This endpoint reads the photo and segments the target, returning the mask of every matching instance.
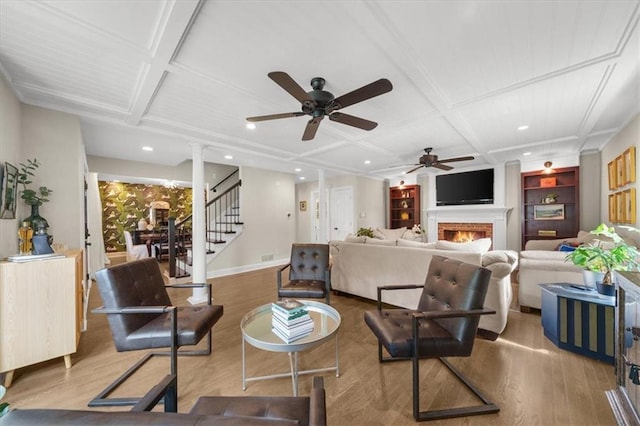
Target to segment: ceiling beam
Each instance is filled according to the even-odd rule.
[[[140,122],[161,86],[171,62],[178,51],[184,38],[188,33],[202,5],[202,0],[180,0],[172,3],[167,15],[162,21],[159,29],[160,35],[154,43],[157,48],[152,54],[150,63],[145,65],[141,73],[138,86],[131,104],[130,113],[126,121],[130,125],[137,126]]]

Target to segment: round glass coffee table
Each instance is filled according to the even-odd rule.
[[[260,306],[247,313],[243,318],[240,325],[242,333],[242,388],[246,391],[246,382],[284,377],[292,377],[293,396],[298,396],[298,375],[329,371],[336,371],[336,377],[339,377],[338,331],[341,321],[340,315],[333,307],[320,302],[305,300],[299,300],[305,304],[310,316],[314,322],[314,329],[311,334],[288,344],[278,337],[272,330],[272,307],[271,303]],[[264,376],[246,377],[246,363],[245,342],[259,349],[274,352],[288,352],[290,365],[291,372]],[[299,371],[298,366],[298,353],[322,344],[333,337],[335,341],[335,366],[323,368]]]

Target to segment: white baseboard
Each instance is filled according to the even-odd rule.
[[[231,275],[263,269],[269,268],[282,265],[289,263],[290,258],[286,257],[288,258],[279,259],[265,262],[261,262],[256,264],[246,265],[231,268],[216,270],[211,270],[207,271],[207,279]]]

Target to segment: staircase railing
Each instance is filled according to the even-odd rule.
[[[221,185],[226,181],[228,180],[234,175],[239,173],[239,169],[236,169],[235,171],[231,173],[223,179],[212,188],[211,187],[211,192],[217,192],[217,188]]]
[[[241,181],[239,181],[224,192],[206,204],[205,209],[205,236],[207,254],[215,253],[215,245],[225,243],[224,236],[235,233],[235,226],[242,224],[239,206]],[[169,218],[166,251],[169,262],[169,277],[176,278],[190,276],[186,267],[191,265],[192,233],[192,214],[176,224],[176,218]],[[161,249],[159,253],[163,254],[165,250]]]

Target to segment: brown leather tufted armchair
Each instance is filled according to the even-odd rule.
[[[277,270],[277,291],[278,299],[283,298],[325,298],[327,305],[330,301],[330,278],[329,245],[325,244],[303,243],[296,243],[292,245],[290,263]],[[289,280],[283,284],[282,276],[282,272],[289,267]]]
[[[171,374],[174,378],[174,385],[169,387],[165,397],[165,411],[177,411],[177,355],[207,355],[211,353],[211,329],[223,314],[223,306],[211,305],[211,284],[179,284],[166,286],[157,260],[153,258],[147,258],[103,269],[96,272],[96,282],[104,305],[92,312],[107,314],[109,324],[116,348],[118,352],[145,349],[170,348],[170,351],[158,352],[150,352],[111,384],[89,403],[89,406],[136,405],[141,398],[108,398],[108,395],[120,385],[154,355],[171,356]],[[207,287],[208,291],[208,305],[180,307],[173,306],[166,289],[167,287],[180,288]],[[205,350],[178,351],[178,347],[198,344],[207,335],[207,346]]]
[[[424,285],[380,286],[377,293],[378,299],[377,311],[366,311],[363,318],[378,340],[378,358],[382,362],[411,359],[413,368],[413,416],[419,421],[499,412],[499,408],[491,402],[456,369],[444,358],[449,356],[466,357],[471,355],[478,327],[480,315],[496,313],[483,308],[491,273],[488,269],[440,256],[433,256]],[[420,412],[419,397],[420,386],[419,379],[419,361],[426,358],[437,358],[482,401],[483,405]],[[382,309],[382,291],[398,290],[420,287],[424,288],[415,310],[401,309]],[[383,347],[391,357],[383,357]]]

